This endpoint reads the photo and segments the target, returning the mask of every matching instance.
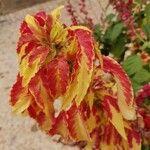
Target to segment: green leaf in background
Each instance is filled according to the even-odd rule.
[[[104,40],[111,42],[110,39],[111,39],[111,35],[113,27],[111,24],[110,28],[109,26],[104,35]]]
[[[114,54],[115,57],[120,58],[124,51],[125,51],[126,37],[125,36],[121,34],[116,41],[112,46],[111,50],[109,51],[113,54]]]
[[[138,83],[131,78],[132,86],[135,94],[138,90],[140,90],[141,89],[142,85]]]
[[[144,15],[145,13],[145,18],[143,19],[142,28],[146,35],[147,35],[148,39],[150,39],[150,4],[149,4],[147,5],[146,6],[145,11]]]
[[[110,13],[112,14],[110,14],[106,17],[106,21],[111,22],[109,23],[113,22],[113,20],[116,16],[117,15]]]
[[[143,67],[143,68],[149,72],[150,72],[150,64],[148,64]]]
[[[150,4],[147,4],[145,10],[145,14],[148,24],[150,23]]]
[[[142,4],[142,0],[135,0],[136,3],[141,4]]]
[[[112,30],[111,36],[111,40],[112,42],[115,41],[122,32],[123,26],[124,28],[123,23],[117,23],[119,24],[115,24]]]
[[[145,98],[144,101],[143,105],[146,106],[150,105],[150,98]]]
[[[100,42],[101,41],[102,43],[102,34],[101,27],[98,23],[96,26],[95,24],[94,31],[94,36],[97,42],[98,40]]]
[[[145,51],[146,53],[150,54],[150,41],[145,41],[144,43],[140,48],[140,49]],[[150,25],[149,28],[150,30]],[[150,32],[150,31],[149,30],[149,32]],[[147,33],[148,35],[148,32]]]
[[[129,56],[123,63],[123,67],[129,76],[135,74],[137,72],[142,69],[142,62],[140,57],[136,55],[131,55],[133,56]]]
[[[136,73],[133,77],[133,80],[137,82],[137,83],[141,83],[148,82],[150,81],[150,72],[149,72],[146,70],[142,68],[142,69],[137,72]]]
[[[114,42],[122,32],[124,25],[123,27],[123,23],[119,22],[120,23],[114,24],[108,28],[105,35],[104,34],[104,38],[110,40],[110,42]]]
[[[145,34],[147,35],[148,39],[150,39],[150,24],[143,24],[143,27],[142,28]]]
[[[150,150],[150,145],[142,145],[142,150]]]

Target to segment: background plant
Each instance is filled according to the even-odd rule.
[[[141,90],[150,82],[150,20],[150,5],[149,1],[145,0],[134,0],[136,1],[130,0],[126,1],[122,0],[110,0],[105,8],[102,7],[100,1],[98,0],[98,2],[102,11],[102,15],[99,21],[100,23],[94,25],[90,25],[86,19],[86,17],[80,19],[81,21],[78,20],[78,24],[87,24],[94,32],[95,38],[100,45],[100,49],[102,53],[107,56],[108,55],[112,57],[118,61],[123,67],[130,78],[134,92],[135,98]],[[143,95],[146,95],[144,104],[148,117],[150,117],[149,109],[149,104],[150,98],[149,93],[150,89],[147,85],[146,93],[143,92]],[[111,4],[114,9],[114,13],[106,15],[107,10]],[[81,4],[84,3],[84,6],[87,11],[88,16],[88,10],[85,1],[79,0]],[[150,128],[144,129],[149,132]],[[145,141],[144,136],[143,134],[143,141]],[[143,100],[141,97],[137,100],[140,101],[140,98]],[[144,142],[145,143],[149,145],[148,142]],[[143,147],[144,149],[144,144]]]

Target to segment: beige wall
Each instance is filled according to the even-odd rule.
[[[49,0],[0,0],[0,15],[2,15],[8,13],[13,12],[19,9],[26,7],[31,6],[35,4],[47,1]]]

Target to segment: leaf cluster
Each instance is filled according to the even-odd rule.
[[[149,82],[150,82],[150,67],[149,60],[147,63],[143,62],[141,55],[143,53],[147,53],[149,56],[150,52],[150,4],[146,4],[148,5],[145,5],[145,9],[140,9],[140,11],[136,12],[133,11],[133,14],[135,22],[145,35],[145,37],[143,37],[138,33],[140,32],[136,32],[137,36],[135,40],[131,40],[129,34],[128,36],[129,29],[124,24],[118,16],[118,14],[111,14],[106,17],[107,28],[104,32],[103,28],[105,28],[97,24],[94,29],[94,34],[95,38],[102,46],[101,50],[102,54],[106,55],[110,55],[114,57],[124,68],[131,79],[135,94],[143,85]],[[140,7],[144,4],[142,3],[144,2],[138,0],[136,1],[135,1],[133,6],[133,10]],[[127,50],[130,54],[131,55],[127,56],[126,57]],[[128,45],[132,45],[129,48]],[[150,55],[149,58],[150,60]]]

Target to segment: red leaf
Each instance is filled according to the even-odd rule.
[[[18,74],[17,79],[16,83],[13,85],[13,86],[11,90],[11,95],[10,93],[11,99],[10,98],[11,105],[15,105],[16,101],[17,103],[18,97],[20,94],[20,92],[21,94],[24,88],[22,86],[22,79]]]
[[[45,86],[49,91],[50,94],[55,98],[65,93],[68,85],[69,79],[69,66],[66,60],[62,57],[58,58],[57,58],[51,61],[41,72],[41,77]]]

